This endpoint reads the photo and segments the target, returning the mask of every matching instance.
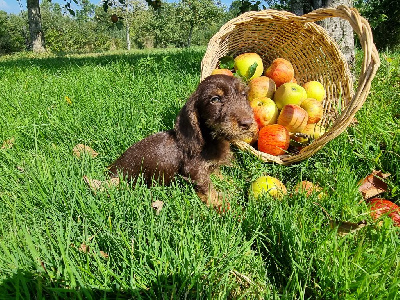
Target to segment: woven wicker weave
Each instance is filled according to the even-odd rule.
[[[343,132],[352,121],[356,112],[360,109],[366,99],[369,92],[372,80],[380,64],[379,56],[373,41],[371,30],[369,24],[355,9],[344,6],[333,8],[319,9],[299,17],[286,11],[267,10],[256,12],[247,12],[228,22],[211,39],[202,62],[201,79],[207,77],[218,64],[221,57],[228,55],[235,56],[247,52],[257,52],[262,58],[265,66],[269,65],[274,58],[281,57],[288,59],[293,65],[297,81],[301,85],[310,80],[320,81],[325,87],[327,93],[324,103],[324,116],[320,123],[328,128],[327,132],[304,148],[299,153],[277,156],[271,155],[258,151],[248,144],[241,141],[234,142],[236,146],[243,150],[249,151],[265,162],[274,162],[285,165],[306,159],[318,151],[327,143]],[[351,25],[358,36],[364,55],[356,92],[353,92],[352,77],[347,63],[337,45],[324,29],[314,22],[331,17],[337,17],[347,20]]]

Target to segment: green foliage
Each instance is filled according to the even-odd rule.
[[[222,69],[227,69],[232,70],[234,67],[234,58],[231,56],[225,56],[219,59],[219,68]]]
[[[42,25],[45,36],[47,49],[56,52],[88,52],[109,50],[111,48],[122,48],[124,45],[123,36],[119,30],[114,27],[108,15],[99,9],[91,5],[83,6],[82,10],[76,12],[76,16],[72,17],[68,15],[63,14],[62,7],[58,4],[44,1],[41,6]]]
[[[363,16],[367,18],[372,28],[375,44],[379,49],[384,50],[387,48],[392,49],[400,46],[400,6],[398,0],[359,0],[355,2],[354,6],[358,8]]]
[[[5,11],[0,11],[0,54],[5,54],[15,52],[23,51],[26,47],[25,42],[27,34],[27,29],[23,18],[19,16],[11,14],[7,14]]]
[[[165,3],[157,10],[149,9],[143,0],[127,0],[119,4],[115,3],[105,11],[102,6],[95,6],[86,0],[79,4],[81,9],[75,11],[74,15],[64,14],[64,9],[59,4],[46,1],[41,4],[42,24],[45,35],[47,47],[50,51],[63,52],[87,52],[122,49],[126,47],[127,43],[126,30],[129,30],[130,42],[137,48],[147,48],[186,47],[192,45],[206,45],[212,36],[226,20],[227,16],[222,7],[218,5],[212,0],[181,1],[176,3]],[[111,21],[111,14],[115,14],[120,18],[116,24]]]

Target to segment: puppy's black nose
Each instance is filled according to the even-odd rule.
[[[247,119],[240,119],[239,122],[239,127],[243,130],[249,130],[251,127],[254,121],[250,118],[245,118]]]

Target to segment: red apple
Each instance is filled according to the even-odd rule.
[[[112,14],[114,15],[111,15],[111,20],[113,23],[117,23],[119,19],[119,18],[116,14]]]
[[[252,107],[254,114],[255,118],[259,128],[261,128],[267,125],[275,124],[277,120],[278,114],[278,109],[275,103],[272,99],[265,97],[261,98],[256,98],[251,101],[250,102],[250,106]]]
[[[277,87],[278,87],[285,83],[290,82],[293,80],[294,76],[294,70],[292,64],[287,60],[283,58],[276,58],[272,63],[267,69],[265,72],[266,76],[271,78],[275,82]]]
[[[290,105],[285,105],[279,115],[277,123],[281,125],[286,127],[290,132],[300,132],[306,127],[308,119],[308,115],[306,111],[304,109],[297,105],[289,104]]]
[[[289,146],[290,138],[288,130],[283,126],[278,124],[269,125],[265,126],[259,131],[258,146],[258,150],[268,154],[275,155],[281,155],[285,153]]]
[[[400,207],[398,206],[394,203],[388,200],[379,198],[374,198],[368,201],[371,211],[371,216],[373,219],[377,219],[384,215],[386,215],[390,217],[393,221],[395,225],[396,226],[400,226]]]

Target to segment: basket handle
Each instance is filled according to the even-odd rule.
[[[369,24],[367,20],[361,16],[355,8],[351,8],[347,6],[341,5],[335,8],[322,8],[318,9],[299,17],[300,21],[309,22],[315,22],[332,17],[338,17],[347,20],[358,35],[364,54],[363,62],[358,83],[357,90],[344,110],[332,125],[338,127],[335,132],[327,132],[308,146],[302,149],[296,157],[296,161],[307,158],[320,149],[328,142],[335,138],[343,132],[352,121],[357,111],[361,108],[367,97],[370,89],[372,80],[374,77],[380,64],[379,54],[373,42],[372,32]],[[284,164],[294,162],[289,158],[283,160]]]

